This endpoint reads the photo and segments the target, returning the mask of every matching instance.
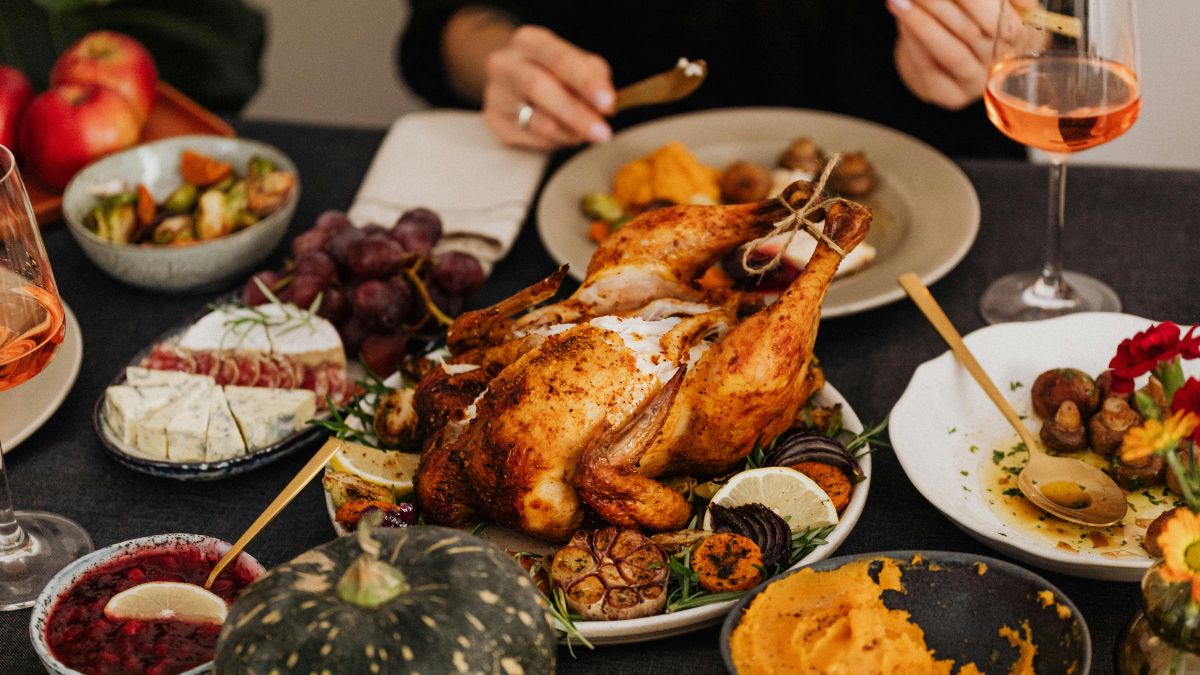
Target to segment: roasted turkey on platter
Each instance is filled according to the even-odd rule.
[[[641,214],[598,247],[580,289],[565,300],[535,309],[557,291],[566,269],[488,308],[463,314],[449,327],[447,343],[453,357],[421,379],[414,396],[424,450],[416,478],[416,497],[428,521],[456,526],[485,518],[546,540],[563,541],[580,528],[589,510],[612,525],[662,531],[683,528],[692,515],[685,497],[654,479],[672,475],[715,476],[736,468],[755,447],[787,429],[798,410],[820,385],[810,368],[822,300],[842,257],[828,244],[820,243],[807,266],[774,303],[763,308],[753,295],[729,291],[702,291],[695,280],[738,246],[771,233],[774,225],[811,201],[815,185],[803,181],[792,184],[780,198],[744,205],[667,207]],[[837,199],[826,208],[824,234],[846,253],[865,239],[872,218],[868,208]]]

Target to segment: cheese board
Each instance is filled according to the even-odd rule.
[[[93,408],[93,427],[106,451],[123,466],[148,474],[183,480],[212,480],[243,473],[320,442],[325,432],[316,422],[328,415],[328,406],[342,403],[351,391],[344,351],[335,328],[313,311],[279,302],[252,308],[237,304],[229,297],[167,332],[134,356],[127,367],[117,374]]]

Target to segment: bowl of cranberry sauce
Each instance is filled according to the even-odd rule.
[[[127,541],[99,550],[72,563],[54,577],[40,595],[34,607],[30,627],[32,643],[49,673],[177,675],[183,673],[200,673],[209,671],[221,625],[186,622],[178,619],[120,620],[105,616],[104,608],[112,596],[136,585],[154,581],[172,581],[202,585],[216,562],[231,545],[218,539],[194,534],[164,534]],[[242,590],[265,572],[261,564],[244,552],[216,580],[211,590],[230,605]]]

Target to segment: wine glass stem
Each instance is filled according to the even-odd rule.
[[[0,447],[0,558],[24,547],[27,543],[27,536],[16,520],[7,478],[2,447]]]
[[[1070,291],[1063,278],[1062,267],[1062,238],[1065,225],[1065,198],[1067,169],[1065,156],[1051,154],[1049,174],[1049,195],[1046,245],[1044,263],[1040,277],[1033,290],[1040,297],[1050,299],[1066,299],[1070,297]]]

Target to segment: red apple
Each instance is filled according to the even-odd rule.
[[[139,140],[140,128],[136,116],[127,102],[114,91],[94,85],[61,85],[40,94],[29,104],[20,130],[20,148],[23,159],[36,179],[48,187],[61,189],[80,168],[102,155],[131,146]]]
[[[157,71],[154,60],[140,42],[125,35],[109,31],[97,31],[86,35],[73,45],[58,58],[50,74],[50,86],[66,84],[94,84],[114,90],[126,99],[136,115],[139,125],[144,124],[153,106],[156,96]]]
[[[5,66],[0,66],[0,144],[15,152],[18,135],[18,124],[33,95],[33,90],[30,84],[21,71]]]

